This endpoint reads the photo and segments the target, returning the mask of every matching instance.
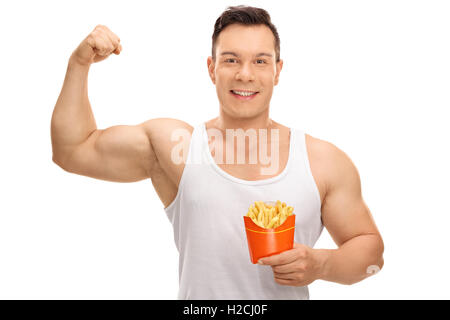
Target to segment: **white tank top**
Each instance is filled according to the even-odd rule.
[[[205,123],[194,126],[185,167],[179,185],[177,195],[170,205],[164,209],[173,226],[175,243],[179,253],[179,288],[178,299],[309,299],[308,287],[283,286],[275,283],[271,267],[251,263],[248,248],[243,216],[247,213],[249,206],[256,201],[280,200],[294,207],[296,229],[294,241],[313,248],[322,231],[320,195],[310,169],[306,148],[304,132],[291,128],[288,164],[279,175],[264,180],[250,181],[237,178],[225,172],[215,163],[210,151]]]

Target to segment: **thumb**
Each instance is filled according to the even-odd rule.
[[[113,53],[119,55],[122,50],[122,45],[119,43],[118,47],[113,51]]]

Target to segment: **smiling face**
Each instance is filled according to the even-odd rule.
[[[268,111],[274,86],[278,84],[279,76],[282,67],[283,61],[276,62],[274,36],[271,30],[266,25],[249,25],[233,24],[226,27],[219,35],[216,45],[216,53],[215,62],[208,56],[208,70],[212,81],[215,85],[221,109],[224,113],[233,118],[252,118]]]

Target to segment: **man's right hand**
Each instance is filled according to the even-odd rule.
[[[122,50],[122,47],[120,43],[120,38],[105,26],[103,25],[97,25],[93,31],[84,39],[72,54],[71,58],[77,63],[87,66],[91,65],[93,63],[101,61],[105,59],[112,53],[119,55]]]

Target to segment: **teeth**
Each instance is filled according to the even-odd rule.
[[[256,92],[250,92],[236,91],[232,90],[232,92],[241,96],[250,96],[254,94]]]

